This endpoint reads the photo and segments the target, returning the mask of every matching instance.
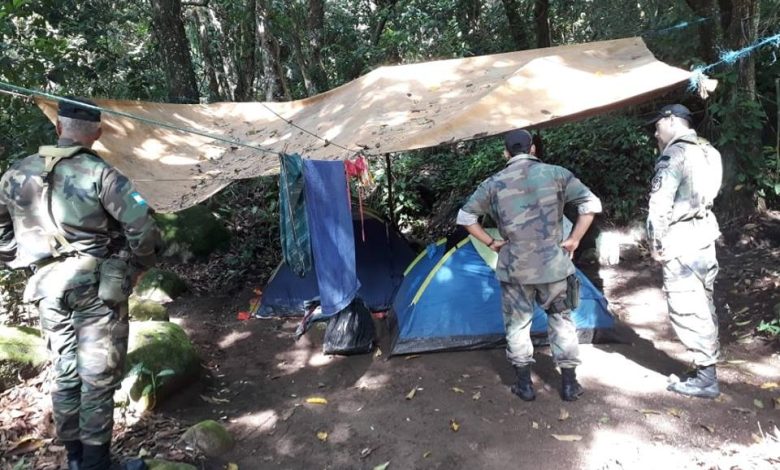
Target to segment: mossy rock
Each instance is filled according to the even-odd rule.
[[[132,321],[169,321],[169,315],[166,307],[158,302],[131,297],[129,301],[129,316]]]
[[[172,462],[159,459],[147,459],[143,461],[146,463],[148,470],[198,470],[195,466],[189,464],[178,462]]]
[[[193,256],[204,257],[217,250],[228,248],[231,235],[222,223],[209,209],[201,205],[197,205],[175,213],[155,214],[155,218],[159,227],[165,248],[164,255],[178,258],[185,262],[189,261]]]
[[[211,420],[205,420],[191,427],[182,435],[181,440],[190,446],[199,450],[209,457],[219,457],[232,449],[234,445],[234,441],[231,435],[222,425],[215,421]]]
[[[159,302],[168,302],[176,298],[187,291],[187,285],[179,276],[172,272],[156,268],[152,268],[145,272],[138,282],[134,290],[134,296],[141,300],[149,300]]]
[[[131,322],[125,378],[115,396],[116,403],[125,404],[136,411],[147,411],[199,377],[200,369],[200,359],[195,348],[182,328],[172,322],[147,321],[145,322]]]
[[[0,392],[19,383],[19,378],[27,379],[41,372],[47,361],[47,353],[44,341],[38,329],[22,326],[12,326],[0,325]]]

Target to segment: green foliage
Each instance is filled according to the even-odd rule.
[[[614,222],[625,223],[631,220],[644,217],[643,210],[647,205],[647,193],[655,162],[655,142],[650,127],[643,127],[643,122],[637,118],[616,114],[611,114],[565,125],[545,131],[542,135],[544,143],[544,161],[568,168],[600,198],[604,206],[604,217]]]
[[[16,324],[25,323],[27,314],[30,307],[23,302],[23,294],[28,276],[27,272],[23,270],[8,270],[2,269],[0,272],[0,323],[7,324]]]
[[[141,396],[148,400],[149,404],[148,409],[154,408],[156,401],[156,395],[158,387],[164,377],[175,375],[175,371],[171,369],[164,369],[156,373],[149,369],[143,362],[140,362],[135,364],[127,374],[129,376],[134,376],[139,378],[144,377],[148,378],[149,383],[145,386],[141,392]]]

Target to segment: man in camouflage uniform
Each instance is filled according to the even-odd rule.
[[[718,324],[713,299],[714,282],[719,269],[714,244],[720,233],[717,221],[711,209],[722,182],[722,167],[720,153],[691,129],[692,117],[690,111],[684,106],[676,104],[663,107],[654,120],[656,128],[655,134],[660,152],[651,186],[647,231],[653,258],[663,264],[663,281],[671,322],[682,343],[692,352],[696,370],[693,376],[684,381],[670,384],[669,390],[685,395],[709,398],[718,397],[719,391],[715,365],[719,356]]]
[[[507,338],[507,357],[516,369],[517,381],[510,390],[524,400],[529,401],[536,399],[531,378],[531,366],[534,362],[530,333],[535,301],[548,313],[548,334],[555,362],[562,374],[561,396],[564,401],[575,401],[583,392],[576,379],[575,368],[580,364],[577,333],[569,313],[579,302],[579,285],[571,258],[597,213],[601,212],[601,201],[567,169],[543,163],[535,156],[536,150],[530,133],[524,130],[515,130],[505,134],[505,155],[509,160],[505,168],[482,182],[458,214],[457,223],[464,226],[470,234],[499,254],[496,274],[501,283],[503,311]],[[577,206],[578,217],[571,234],[562,243],[562,222],[566,203]],[[496,223],[503,240],[493,239],[478,222],[478,216],[488,214]]]
[[[25,290],[25,300],[37,306],[52,358],[54,373],[52,388],[53,413],[58,437],[67,449],[69,469],[93,470],[109,468],[113,418],[113,394],[123,375],[128,339],[128,308],[126,295],[140,272],[154,264],[159,236],[147,204],[135,190],[129,180],[91,150],[91,145],[101,136],[100,111],[78,106],[77,101],[95,106],[87,100],[60,101],[56,128],[60,139],[56,146],[42,146],[38,153],[16,162],[0,179],[0,260],[12,268],[28,267],[34,272]],[[128,269],[120,269],[120,299],[106,300],[100,273],[105,261],[116,257],[120,249],[129,251]]]

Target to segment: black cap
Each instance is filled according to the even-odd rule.
[[[693,124],[693,119],[692,114],[688,108],[683,105],[679,104],[670,104],[672,105],[667,105],[661,108],[657,114],[648,124],[654,124],[661,119],[672,116],[675,116],[686,120],[689,124]]]
[[[59,101],[59,106],[58,115],[64,117],[86,121],[95,122],[101,122],[101,111],[90,109],[71,102],[63,101]],[[85,98],[66,96],[67,99],[83,103],[97,107],[97,104]]]
[[[532,135],[527,131],[523,129],[516,129],[506,133],[504,137],[505,147],[510,153],[513,156],[523,153],[527,153],[530,149],[533,141]]]

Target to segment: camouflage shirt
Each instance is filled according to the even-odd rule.
[[[105,258],[126,245],[132,255],[130,263],[143,268],[155,264],[159,236],[149,207],[127,178],[89,150],[75,151],[81,147],[63,139],[57,148],[42,147],[40,152],[17,162],[8,169],[0,180],[0,260],[13,268],[25,267],[52,258],[52,232],[59,232],[75,250],[92,258]],[[75,154],[59,161],[49,176],[49,197],[43,197],[43,183],[42,174],[45,164],[41,153],[54,150],[67,153],[71,148]],[[76,259],[84,256],[65,258],[59,265],[79,263]],[[47,207],[50,198],[51,216]],[[52,225],[52,215],[57,226]],[[90,282],[87,275],[83,282]]]
[[[652,249],[661,259],[668,260],[676,258],[688,250],[706,247],[719,237],[720,233],[717,221],[711,209],[722,183],[722,166],[720,153],[706,140],[696,135],[695,130],[676,138],[666,147],[657,161],[651,187],[647,224],[648,238]]]
[[[601,213],[601,202],[587,187],[568,170],[562,167],[543,163],[533,156],[522,154],[510,159],[506,168],[482,182],[461,210],[472,215],[488,215],[497,223],[500,234],[508,242],[500,251],[496,271],[499,281],[526,284],[538,284],[559,281],[574,273],[575,268],[567,252],[560,247],[563,225],[564,205],[575,204],[579,214]],[[459,223],[465,224],[459,217]]]

